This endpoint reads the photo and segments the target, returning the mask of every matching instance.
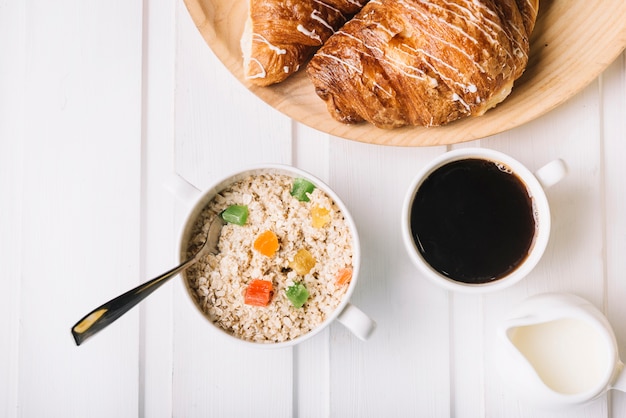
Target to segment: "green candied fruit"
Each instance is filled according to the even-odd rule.
[[[293,196],[300,201],[310,202],[310,198],[306,195],[313,192],[315,188],[315,185],[309,181],[303,178],[295,178],[292,185],[291,194]]]
[[[295,283],[295,284],[287,288],[285,292],[287,297],[293,305],[294,307],[298,308],[302,307],[309,297],[309,293],[305,286],[301,283]]]
[[[244,225],[246,223],[248,216],[248,207],[244,205],[231,205],[222,212],[221,216],[223,220],[229,223],[240,225]]]

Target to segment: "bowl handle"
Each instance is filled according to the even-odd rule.
[[[372,334],[376,327],[376,322],[373,320],[357,307],[349,303],[348,303],[340,314],[338,315],[337,320],[341,323],[360,339],[364,341],[368,339]]]
[[[188,206],[192,206],[200,196],[201,191],[182,177],[176,173],[174,173],[167,178],[162,185],[179,200]]]

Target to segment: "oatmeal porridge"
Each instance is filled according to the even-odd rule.
[[[188,249],[189,254],[195,253],[204,240],[211,221],[219,215],[228,221],[222,229],[218,255],[209,254],[187,270],[185,276],[196,302],[210,319],[232,335],[249,341],[266,343],[287,341],[305,334],[320,325],[337,308],[346,292],[352,275],[353,261],[353,236],[338,206],[323,191],[304,179],[278,174],[265,173],[250,176],[232,185],[220,193],[203,209],[194,226]]]

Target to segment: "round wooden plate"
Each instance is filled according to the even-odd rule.
[[[347,125],[335,121],[327,112],[325,103],[317,97],[312,86],[303,71],[284,82],[270,87],[255,87],[243,79],[240,39],[247,12],[247,0],[184,0],[192,19],[209,46],[234,76],[260,98],[284,114],[306,125],[335,136],[367,143],[400,146],[423,146],[452,144],[487,137],[521,125],[534,119],[553,109],[577,93],[597,77],[626,47],[626,0],[605,0],[601,2],[582,0],[540,0],[540,10],[532,38],[529,62],[525,73],[516,83],[510,96],[502,103],[482,116],[464,119],[445,126],[436,128],[410,127],[388,130],[379,129],[369,124]]]

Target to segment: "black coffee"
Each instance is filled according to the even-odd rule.
[[[481,159],[467,159],[449,163],[437,169],[423,182],[416,194],[411,210],[411,227],[413,239],[425,260],[437,271],[454,280],[467,283],[485,283],[501,278],[518,267],[528,255],[536,229],[532,200],[524,183],[501,164]]]

